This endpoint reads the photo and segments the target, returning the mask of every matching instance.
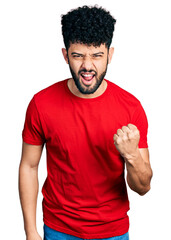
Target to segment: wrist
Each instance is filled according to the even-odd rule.
[[[33,228],[29,228],[25,229],[26,236],[28,237],[35,236],[33,235],[38,234],[36,227],[31,227]]]
[[[35,233],[31,233],[28,235],[26,235],[26,240],[42,240],[41,236],[39,235],[37,231]]]
[[[131,164],[133,160],[134,161],[140,158],[141,155],[140,154],[139,148],[137,148],[134,152],[128,153],[123,156],[123,157],[125,161],[126,162],[130,162]]]

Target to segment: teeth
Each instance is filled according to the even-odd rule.
[[[82,74],[83,76],[88,77],[92,77],[94,75]]]

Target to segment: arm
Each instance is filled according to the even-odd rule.
[[[118,129],[116,134],[114,136],[114,143],[117,149],[118,150],[125,161],[127,170],[127,181],[130,188],[141,195],[143,195],[149,191],[150,189],[150,184],[152,176],[152,170],[150,165],[149,156],[149,152],[147,148],[141,149],[138,148],[139,138],[140,140],[140,135],[138,130],[136,126],[131,124],[127,124],[129,125],[122,127],[122,129]]]
[[[127,170],[127,181],[130,188],[134,191],[140,194],[140,195],[144,195],[146,193],[150,190],[150,183],[152,176],[152,171],[149,160],[149,152],[147,148],[143,148],[145,149],[137,149],[137,151],[133,157],[126,159],[125,157],[125,161]]]
[[[19,192],[22,210],[23,212],[24,222],[24,226],[26,234],[27,240],[41,240],[41,238],[37,232],[36,225],[36,208],[37,204],[38,186],[38,166],[41,156],[43,148],[43,146],[39,146],[27,144],[23,142],[22,155],[20,164],[19,169]]]

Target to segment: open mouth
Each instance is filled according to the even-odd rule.
[[[91,85],[92,82],[95,76],[95,74],[89,73],[81,73],[81,77],[82,81],[85,85]]]

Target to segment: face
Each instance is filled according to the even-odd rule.
[[[67,53],[66,49],[62,49],[64,57],[66,61],[69,65],[72,76],[76,86],[77,86],[78,90],[83,94],[92,94],[98,89],[102,82],[105,76],[107,69],[108,63],[110,63],[113,52],[113,48],[108,50],[104,44],[100,45],[99,47],[89,46],[88,46],[84,44],[74,43],[75,44],[71,44]]]

